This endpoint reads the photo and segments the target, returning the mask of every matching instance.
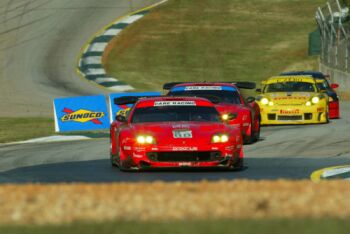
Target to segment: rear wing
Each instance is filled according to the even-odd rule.
[[[241,89],[255,89],[256,87],[256,83],[254,82],[230,82],[224,81],[226,82],[209,82],[212,83],[221,83],[232,84],[236,86]],[[169,90],[175,86],[179,84],[198,84],[201,82],[169,82],[171,83],[166,83],[163,85],[163,89],[165,90]],[[203,84],[207,83],[208,82],[203,82]]]
[[[114,104],[117,105],[121,105],[134,104],[139,100],[145,98],[158,97],[160,96],[121,96],[123,97],[114,98]]]

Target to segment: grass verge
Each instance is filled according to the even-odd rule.
[[[293,234],[297,233],[310,234],[328,233],[347,234],[350,228],[350,223],[346,220],[331,219],[317,220],[312,220],[285,219],[281,220],[220,220],[215,221],[211,220],[195,221],[158,222],[111,222],[94,224],[92,223],[78,223],[66,225],[54,226],[4,226],[0,227],[0,233],[5,234],[10,234],[18,233],[22,234],[43,233],[57,234],[64,233],[77,233],[92,234],[96,233],[100,234],[105,233],[111,234],[116,233],[125,233],[136,234],[140,233],[147,234],[159,234],[170,233],[168,234],[183,233],[199,234],[206,233],[225,233],[246,234],[250,233],[269,234]]]
[[[316,8],[324,4],[324,0],[312,0],[308,1],[300,0],[233,0],[171,0],[160,7],[153,10],[141,20],[130,26],[111,42],[108,49],[103,58],[104,65],[108,73],[117,78],[130,84],[139,90],[159,90],[164,82],[173,81],[214,81],[247,80],[258,81],[286,70],[305,69],[317,69],[317,57],[308,57],[307,53],[308,45],[308,33],[312,31],[317,27],[314,18]]]
[[[4,143],[8,142],[19,141],[37,137],[48,136],[54,134],[54,123],[53,119],[47,118],[5,118],[1,117],[0,120],[0,143]]]

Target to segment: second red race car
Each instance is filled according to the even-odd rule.
[[[233,117],[227,122],[231,125],[234,125],[240,127],[244,139],[244,143],[252,143],[259,140],[260,134],[260,110],[259,106],[255,101],[255,97],[249,97],[244,99],[239,89],[255,89],[255,83],[251,82],[203,82],[199,83],[179,82],[175,82],[173,83],[168,83],[163,85],[163,89],[169,90],[167,96],[193,96],[206,98],[213,102],[216,108],[225,119],[229,116]]]
[[[209,168],[216,167],[237,170],[243,168],[243,141],[240,129],[226,124],[212,102],[204,98],[188,97],[151,97],[147,98],[131,97],[121,97],[114,100],[115,104],[120,105],[136,103],[126,115],[117,115],[117,120],[112,123],[110,129],[111,151],[111,164],[118,167],[124,171],[136,170],[154,168],[176,168],[180,167]]]

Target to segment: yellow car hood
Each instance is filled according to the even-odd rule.
[[[313,97],[317,95],[317,93],[303,92],[290,92],[288,93],[282,92],[278,93],[265,93],[263,96],[267,98],[268,100],[273,102],[276,105],[303,105]]]

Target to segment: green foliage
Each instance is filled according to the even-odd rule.
[[[23,140],[38,137],[52,135],[54,134],[54,120],[47,118],[0,118],[0,143]]]
[[[286,70],[305,69],[317,69],[317,57],[307,57],[308,41],[308,33],[312,31],[317,27],[314,18],[317,7],[324,4],[324,0],[249,0],[171,0],[164,5],[153,10],[141,20],[128,27],[113,41],[114,47],[108,55],[105,66],[109,74],[134,86],[139,90],[159,90],[164,82],[175,81],[214,81],[247,80],[258,81]]]

